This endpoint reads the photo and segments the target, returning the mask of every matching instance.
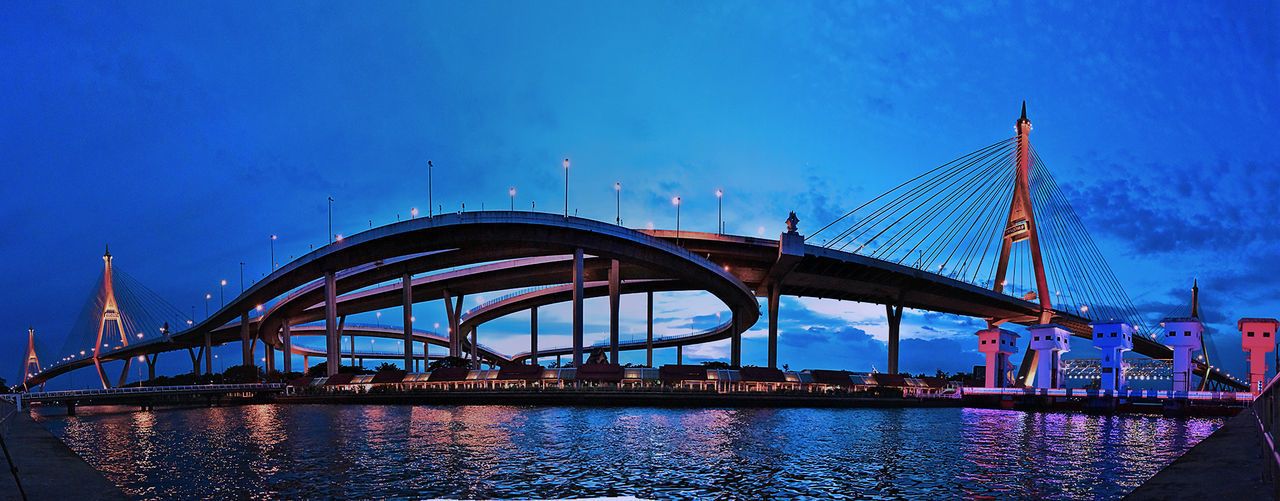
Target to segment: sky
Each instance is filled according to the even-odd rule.
[[[572,157],[569,207],[582,217],[614,221],[614,183],[622,183],[621,216],[624,226],[672,228],[676,217],[670,199],[680,195],[682,229],[713,232],[717,224],[715,190],[722,189],[726,232],[775,239],[793,209],[805,234],[900,182],[988,144],[1010,137],[1023,100],[1034,125],[1033,142],[1136,306],[1154,320],[1188,302],[1192,280],[1199,282],[1212,353],[1233,373],[1245,366],[1234,321],[1241,317],[1280,317],[1274,199],[1280,188],[1280,149],[1274,142],[1280,91],[1280,14],[1273,3],[1194,4],[1182,2],[1040,5],[1012,2],[962,2],[941,4],[698,2],[403,2],[225,3],[16,1],[0,4],[0,145],[8,181],[0,184],[0,214],[9,238],[0,239],[0,354],[0,375],[16,379],[29,325],[45,347],[60,347],[101,271],[103,246],[109,244],[117,266],[180,309],[203,317],[204,294],[238,293],[241,261],[249,282],[269,272],[272,234],[280,264],[325,243],[329,196],[335,233],[353,234],[427,209],[427,160],[433,161],[431,199],[445,211],[509,208],[512,186],[517,208],[556,212],[564,206],[562,158]],[[783,302],[780,359],[792,368],[884,369],[887,330],[881,305],[788,297]],[[909,310],[903,320],[902,368],[909,372],[966,371],[983,362],[975,343],[978,320]],[[658,335],[709,327],[725,309],[702,293],[659,294]],[[481,343],[517,352],[527,346],[527,313],[486,324]],[[567,343],[568,307],[551,307],[541,313],[543,347]],[[623,297],[623,337],[643,335],[643,296]],[[743,363],[765,364],[764,322],[745,335]],[[606,302],[588,300],[588,343],[607,335]],[[727,341],[686,349],[686,360],[724,359]],[[439,301],[418,306],[427,322],[445,322]],[[182,355],[161,360],[161,373],[187,370]],[[87,386],[92,376],[82,371],[64,384]],[[1088,355],[1087,341],[1075,340],[1075,355]],[[674,350],[662,350],[656,362],[674,362]],[[237,346],[218,349],[234,358]]]

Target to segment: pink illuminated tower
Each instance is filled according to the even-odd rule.
[[[1008,376],[1009,356],[1017,351],[1016,341],[1019,336],[1015,332],[997,328],[988,328],[977,332],[980,342],[980,351],[986,354],[985,386],[989,388],[1000,388],[1009,386]]]
[[[1257,394],[1265,384],[1265,379],[1267,367],[1265,355],[1275,349],[1275,335],[1280,322],[1273,318],[1241,318],[1238,323],[1238,327],[1241,332],[1242,349],[1248,353],[1250,389],[1252,393]]]

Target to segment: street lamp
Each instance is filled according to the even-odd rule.
[[[672,199],[673,206],[674,204],[677,210],[677,214],[676,237],[677,245],[679,244],[680,230],[680,202],[681,200],[679,196],[677,196]]]
[[[433,166],[431,161],[428,161],[428,180],[429,202],[429,217],[432,217],[434,214],[434,209],[432,189],[432,170]]]
[[[620,193],[621,189],[620,182],[615,183],[615,194],[616,202],[615,200],[616,216],[616,224],[621,226],[620,213]]]
[[[335,200],[331,197],[328,197],[328,226],[329,242],[332,243],[333,242],[332,221],[332,202]]]
[[[225,305],[224,299],[224,295],[223,291],[225,290],[225,286],[227,282],[224,278],[220,283],[220,308],[224,307]]]
[[[271,266],[272,272],[276,268],[276,264],[274,260],[274,243],[278,237],[274,234],[270,236],[271,258]]]
[[[567,217],[568,199],[568,190],[569,174],[570,162],[568,158],[563,159],[563,166],[565,170],[565,194],[564,217],[568,218]]]
[[[410,210],[411,219],[414,218],[418,215],[418,209],[415,207]]]
[[[516,193],[516,188],[512,186],[509,190],[509,194],[511,202],[511,211],[514,211],[514,197]]]
[[[723,231],[722,208],[722,199],[723,193],[721,189],[716,189],[715,195],[717,199],[718,211],[718,218],[717,233],[722,235]]]
[[[240,262],[240,279],[241,293],[245,292],[244,291],[244,287],[243,276],[245,262]]]
[[[206,314],[206,318],[210,317],[209,316],[209,301],[211,298],[211,294],[207,293],[205,298]]]

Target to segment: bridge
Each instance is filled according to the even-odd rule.
[[[125,384],[131,361],[146,361],[152,378],[158,355],[186,349],[194,372],[212,373],[212,347],[240,342],[244,365],[254,365],[256,344],[264,345],[266,370],[276,370],[276,352],[324,359],[329,376],[341,366],[343,336],[350,339],[350,358],[395,358],[410,372],[431,357],[429,345],[445,348],[437,357],[465,358],[473,365],[536,364],[540,357],[568,355],[575,366],[585,361],[584,298],[608,297],[609,339],[600,346],[615,363],[621,351],[644,350],[652,366],[652,349],[730,340],[729,365],[741,366],[742,333],[767,317],[768,366],[776,369],[780,296],[827,298],[885,305],[889,334],[888,372],[898,373],[900,325],[903,307],[980,318],[995,330],[1002,325],[1053,326],[1092,341],[1094,321],[1123,321],[1137,328],[1132,351],[1152,359],[1172,359],[1175,351],[1160,341],[1160,326],[1146,326],[1029,140],[1031,125],[1024,106],[1013,136],[928,171],[863,204],[805,237],[793,212],[778,239],[673,230],[640,230],[568,215],[515,211],[462,212],[410,219],[339,238],[277,269],[197,322],[116,269],[108,249],[101,278],[62,350],[42,366],[33,333],[20,390],[27,390],[77,368],[95,366],[103,389]],[[703,291],[718,299],[731,314],[720,324],[702,331],[658,338],[653,337],[653,294],[672,291]],[[485,323],[521,311],[530,311],[529,350],[509,355],[479,344]],[[572,303],[571,346],[539,347],[538,308],[560,303]],[[619,297],[624,294],[645,294],[649,308],[644,340],[620,340]],[[422,302],[443,300],[448,326],[442,334],[415,329],[414,309]],[[346,324],[348,316],[397,307],[404,313],[400,328]],[[1244,384],[1199,359],[1194,374],[1220,387],[1244,389]],[[355,337],[398,340],[402,353],[355,352]],[[1027,349],[1014,386],[1034,385],[1041,349]],[[464,313],[461,306],[467,295],[507,293]],[[324,336],[324,350],[294,346],[293,336]],[[121,376],[113,382],[105,368],[109,362],[123,362]],[[292,356],[282,356],[283,372],[293,372]]]

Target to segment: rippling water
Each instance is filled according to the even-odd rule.
[[[238,498],[524,498],[626,495],[655,499],[793,499],[984,497],[1053,499],[1112,498],[1125,494],[1221,425],[1223,419],[1111,416],[970,409],[680,409],[466,406],[385,406],[259,405],[253,406],[41,417],[42,423],[128,493],[142,499]]]

